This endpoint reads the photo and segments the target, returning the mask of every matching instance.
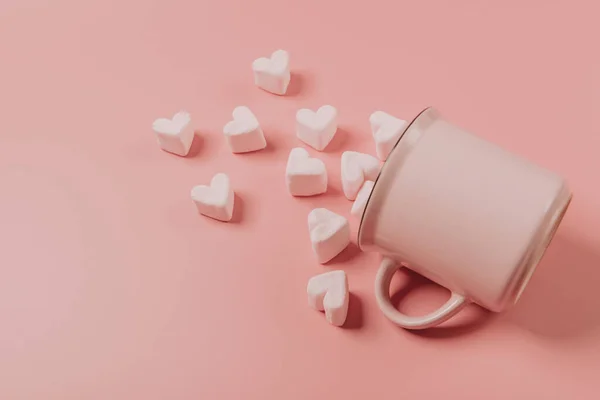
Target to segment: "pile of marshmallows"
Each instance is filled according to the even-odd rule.
[[[369,117],[378,158],[367,154],[350,151],[343,152],[341,159],[341,173],[344,196],[354,201],[351,211],[352,215],[361,216],[380,169],[380,162],[385,160],[405,128],[406,122],[381,111],[376,111]],[[348,219],[325,208],[316,208],[308,214],[308,228],[313,250],[319,263],[326,263],[345,249],[350,242],[350,231]],[[344,324],[348,312],[349,293],[346,273],[340,269],[315,276],[309,280],[307,289],[309,305],[315,309],[325,311],[326,319],[333,325],[340,326]],[[302,147],[291,149],[286,168],[286,181],[289,192],[292,196],[315,196],[326,192],[328,183],[327,171],[324,163],[319,159],[310,157],[308,152]],[[234,193],[227,175],[219,172],[212,179],[209,186],[199,185],[192,189],[191,196],[200,214],[222,221],[230,221],[233,215],[234,203]],[[301,141],[319,151],[324,150],[334,137],[337,130],[337,110],[329,105],[324,105],[315,112],[304,108],[296,113],[296,134]],[[247,153],[264,149],[267,144],[258,120],[247,106],[239,106],[232,111],[233,120],[224,125],[223,133],[232,153]],[[171,119],[157,119],[152,126],[161,149],[182,156],[188,155],[194,136],[190,115],[182,110]],[[253,62],[254,83],[263,90],[279,95],[285,95],[290,81],[289,54],[283,50],[277,50],[268,58],[259,58]]]

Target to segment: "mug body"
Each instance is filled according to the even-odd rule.
[[[443,119],[434,109],[429,108],[422,112],[407,128],[381,170],[365,209],[359,231],[359,246],[366,251],[377,251],[441,285],[492,311],[500,311],[517,301],[542,256],[570,202],[571,193],[564,179],[552,172],[467,132]]]

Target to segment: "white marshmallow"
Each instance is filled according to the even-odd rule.
[[[370,115],[370,123],[372,132],[376,146],[376,153],[380,160],[385,161],[406,128],[407,122],[401,119],[395,117],[382,111],[376,111]]]
[[[200,185],[193,188],[191,192],[192,199],[195,203],[199,213],[218,220],[227,222],[231,220],[233,214],[234,202],[234,192],[230,184],[229,177],[223,173],[218,173],[213,177],[209,186]]]
[[[223,132],[233,153],[245,153],[260,150],[266,148],[266,141],[262,130],[257,119],[248,107],[240,106],[234,109],[232,114],[233,120],[227,123],[224,128]]]
[[[189,152],[194,136],[194,131],[190,123],[191,119],[190,114],[184,111],[181,111],[174,115],[172,119],[160,118],[154,121],[153,125],[153,129],[156,135],[160,147],[165,151],[182,156],[186,156]]]
[[[347,151],[342,154],[341,161],[341,169],[342,185],[345,196],[350,200],[354,200],[363,184],[367,180],[375,181],[378,175],[380,168],[380,163],[378,159],[373,156],[367,154],[351,151]]]
[[[316,310],[325,311],[325,315],[328,322],[336,326],[342,326],[345,322],[347,316],[349,301],[349,290],[347,277],[345,272],[341,270],[335,270],[312,277],[309,281],[307,286],[308,302],[310,307]]]
[[[289,56],[288,52],[282,50],[278,50],[273,52],[270,58],[263,57],[255,60],[252,66],[254,74],[254,81],[257,86],[264,90],[274,94],[283,95],[285,94],[290,81]]]
[[[351,210],[351,214],[355,216],[360,218],[363,214],[368,200],[370,196],[372,190],[374,186],[374,182],[368,179],[363,185],[359,191],[353,204]]]
[[[307,109],[301,109],[297,112],[296,117],[297,137],[304,142],[319,151],[322,151],[332,140],[337,130],[337,110],[328,104],[319,108],[317,112]]]
[[[317,257],[318,262],[322,264],[328,262],[345,249],[350,242],[350,229],[348,220],[344,217],[324,208],[312,209],[308,216],[308,225],[311,243],[314,251]]]
[[[286,169],[286,181],[288,190],[292,196],[310,196],[325,193],[327,189],[327,171],[324,162],[316,158],[311,158],[308,152],[302,148],[294,148],[290,152]]]

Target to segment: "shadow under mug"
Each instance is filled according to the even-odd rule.
[[[375,294],[380,309],[394,323],[408,329],[423,329],[435,326],[449,319],[471,302],[497,313],[517,302],[551,240],[569,205],[572,195],[565,180],[554,173],[467,132],[443,119],[435,109],[429,108],[419,114],[407,127],[386,161],[376,181],[362,216],[358,237],[359,247],[364,251],[380,252],[384,257],[376,277]],[[392,306],[389,290],[393,275],[400,267],[406,267],[449,289],[452,293],[450,299],[437,310],[424,316],[407,316]]]

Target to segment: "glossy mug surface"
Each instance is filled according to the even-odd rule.
[[[443,119],[436,110],[429,108],[424,111],[408,126],[384,165],[374,187],[362,217],[358,240],[361,250],[380,252],[384,257],[376,278],[375,291],[379,307],[390,320],[406,329],[425,329],[445,322],[471,301],[496,313],[503,310],[517,301],[554,234],[570,202],[572,195],[564,179],[552,172],[465,131]],[[391,279],[399,267],[407,267],[452,291],[450,299],[439,309],[425,316],[418,317],[403,315],[391,304],[389,290]]]

